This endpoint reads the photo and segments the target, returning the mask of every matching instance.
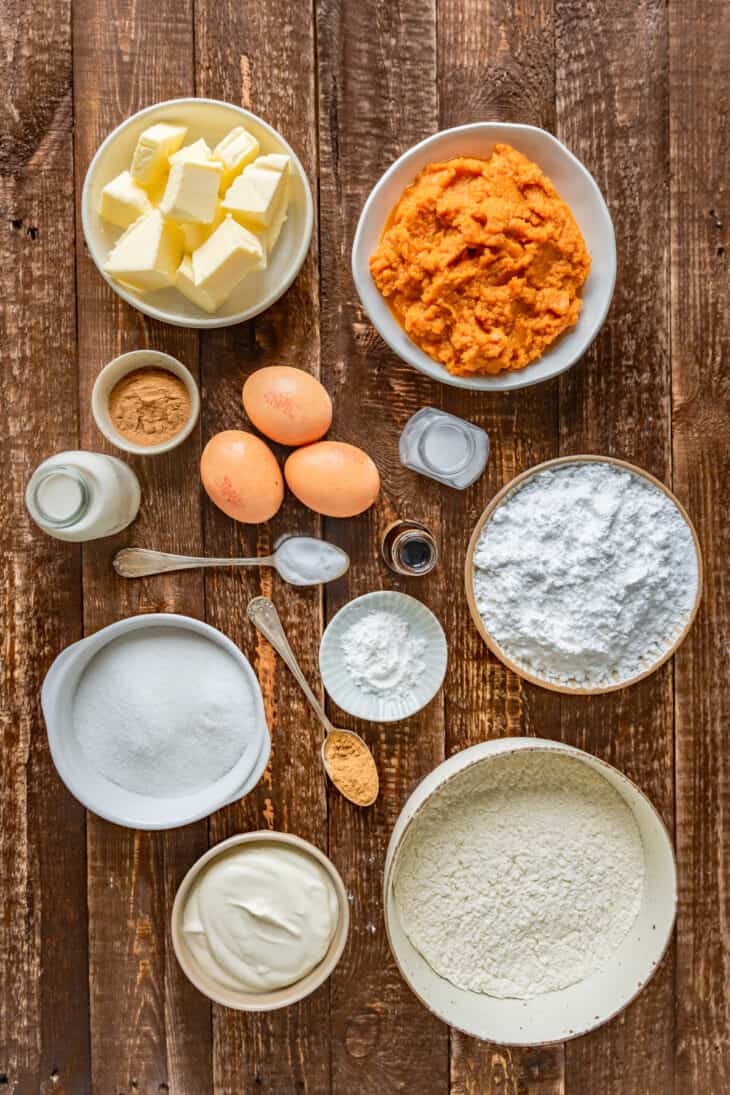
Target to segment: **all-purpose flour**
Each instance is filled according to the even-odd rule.
[[[474,591],[477,608],[492,636],[507,655],[529,671],[549,681],[576,687],[598,687],[626,680],[654,664],[682,630],[692,610],[698,583],[697,557],[690,529],[670,498],[644,478],[603,462],[565,465],[539,473],[500,503],[482,532],[474,556]]]
[[[454,779],[429,800],[407,834],[396,868],[394,889],[399,916],[405,932],[433,969],[458,987],[501,997],[528,998],[574,984],[609,962],[633,924],[640,906],[644,874],[644,856],[640,835],[630,809],[608,781],[582,761],[546,750],[521,750],[480,763]]]
[[[238,663],[225,650],[207,638],[181,628],[149,627],[122,635],[101,649],[90,661],[80,679],[73,705],[73,731],[89,763],[96,771],[124,789],[151,796],[178,796],[195,792],[223,777],[247,750],[259,747],[252,690]]]

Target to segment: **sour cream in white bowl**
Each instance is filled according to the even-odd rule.
[[[554,135],[534,126],[496,122],[481,122],[449,129],[430,136],[403,154],[383,175],[369,195],[358,223],[352,250],[352,274],[363,307],[381,337],[400,358],[434,380],[457,387],[480,391],[519,389],[551,378],[565,371],[583,356],[602,327],[611,302],[616,276],[616,242],[611,217],[599,187],[583,164]],[[459,376],[450,374],[444,366],[430,357],[406,334],[372,279],[369,262],[380,241],[391,214],[404,192],[427,165],[460,157],[489,158],[498,144],[508,144],[533,161],[552,182],[561,198],[567,203],[580,229],[591,258],[591,269],[582,291],[582,306],[578,322],[548,347],[541,357],[521,370],[489,375]]]

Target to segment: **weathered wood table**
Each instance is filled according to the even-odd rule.
[[[730,24],[723,3],[676,0],[398,0],[246,0],[52,0],[47,4],[7,0],[2,13],[1,258],[3,337],[0,525],[3,605],[0,764],[0,1094],[198,1095],[213,1092],[463,1095],[720,1095],[730,1072],[730,753],[728,746],[728,489],[728,290]],[[391,827],[411,788],[444,756],[492,735],[554,736],[604,756],[646,789],[676,835],[681,899],[676,941],[653,982],[620,1018],[572,1043],[522,1052],[480,1043],[449,1031],[413,998],[390,959],[382,921],[381,869]],[[356,301],[348,265],[353,230],[365,197],[384,168],[409,145],[439,128],[479,119],[526,121],[551,129],[589,166],[608,200],[619,240],[619,279],[609,321],[587,358],[559,381],[502,396],[452,391],[401,365],[376,337]],[[560,697],[526,685],[490,656],[467,617],[461,573],[469,532],[487,501],[515,472],[557,454],[609,453],[638,463],[674,487],[696,523],[706,558],[705,598],[694,631],[674,662],[627,692],[587,700]],[[243,103],[276,125],[298,150],[318,194],[319,230],[301,277],[283,300],[253,323],[203,336],[150,322],[110,293],[87,256],[77,211],[81,183],[93,152],[112,127],[147,103],[193,93]],[[172,610],[207,619],[242,645],[262,681],[274,743],[271,770],[248,799],[184,830],[155,835],[123,830],[85,813],[60,783],[50,760],[37,696],[46,667],[65,645],[123,616]],[[328,850],[352,894],[352,931],[344,957],[328,985],[292,1010],[255,1017],[213,1007],[186,982],[172,954],[167,923],[176,885],[206,846],[241,830],[267,826],[297,832]],[[273,591],[307,672],[313,675],[322,623],[349,598],[384,585],[410,590],[433,607],[449,633],[450,663],[445,690],[420,716],[394,728],[361,727],[377,754],[384,790],[377,808],[361,813],[327,790],[316,759],[320,732],[288,672],[245,620],[248,598]],[[244,424],[239,389],[248,371],[276,361],[318,372],[335,399],[334,437],[363,444],[381,468],[385,487],[377,508],[354,522],[320,521],[289,498],[269,528],[238,527],[200,496],[197,467],[201,444],[214,432]],[[140,518],[128,533],[78,549],[46,538],[30,524],[22,504],[25,481],[40,458],[67,448],[106,449],[90,415],[90,390],[101,365],[119,352],[142,346],[167,349],[199,373],[203,394],[201,431],[172,456],[134,460],[145,494]],[[285,589],[268,572],[188,573],[129,583],[114,576],[109,561],[122,543],[218,555],[267,552],[274,537],[288,529],[327,534],[352,553],[352,574],[325,592]],[[481,423],[493,440],[487,475],[462,495],[402,470],[396,436],[409,414],[432,403]],[[437,529],[444,561],[425,581],[396,583],[377,558],[378,535],[389,520],[407,513]]]

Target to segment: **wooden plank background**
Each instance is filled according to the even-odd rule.
[[[315,0],[154,0],[54,0],[47,6],[7,0],[0,12],[2,104],[0,151],[2,321],[0,575],[4,615],[0,661],[0,1091],[25,1095],[239,1095],[350,1095],[721,1095],[730,1073],[730,755],[722,735],[728,723],[730,434],[726,358],[730,350],[728,275],[730,22],[719,0]],[[624,1014],[594,1034],[564,1045],[515,1051],[451,1033],[415,1000],[390,960],[382,922],[381,869],[391,827],[411,788],[443,757],[486,737],[523,733],[563,739],[611,760],[648,791],[675,835],[681,876],[677,939],[654,981]],[[384,168],[411,144],[439,128],[491,118],[532,123],[554,131],[592,170],[612,210],[619,251],[619,278],[610,318],[585,360],[559,380],[509,395],[481,395],[438,386],[398,362],[371,331],[348,272],[352,235],[364,199]],[[507,479],[541,459],[581,451],[633,459],[673,486],[695,520],[705,553],[706,593],[694,630],[673,663],[627,692],[583,700],[553,695],[521,682],[489,655],[468,621],[460,576],[468,535],[484,505]],[[144,104],[192,93],[242,103],[281,129],[303,159],[318,203],[318,230],[304,270],[286,297],[252,324],[203,335],[154,323],[125,305],[105,286],[86,254],[78,216],[79,191],[92,153],[109,130]],[[166,835],[128,832],[85,813],[59,782],[49,756],[37,697],[44,672],[63,646],[121,617],[144,611],[176,611],[207,619],[244,648],[262,681],[273,738],[272,762],[256,792],[210,819]],[[167,929],[174,892],[185,870],[206,847],[240,830],[269,826],[299,833],[330,852],[351,896],[352,930],[344,957],[329,983],[295,1009],[255,1018],[211,1006],[181,976]],[[326,620],[350,597],[382,587],[407,589],[432,606],[448,631],[451,659],[444,692],[421,715],[389,730],[360,725],[380,765],[383,793],[375,809],[358,813],[328,790],[312,765],[320,735],[291,677],[246,622],[246,603],[256,592],[274,593],[303,666],[315,678],[318,633]],[[364,445],[379,463],[385,487],[377,507],[355,522],[320,520],[289,500],[268,527],[237,527],[199,495],[196,472],[200,448],[212,433],[244,424],[239,388],[249,371],[276,361],[319,374],[335,399],[334,437]],[[132,530],[82,548],[47,539],[27,520],[22,501],[27,476],[44,456],[70,447],[107,448],[90,415],[90,387],[105,360],[137,346],[152,346],[178,355],[200,377],[204,407],[199,431],[173,457],[132,461],[143,482],[144,506]],[[352,553],[352,574],[324,591],[282,589],[268,573],[184,573],[127,584],[113,575],[109,560],[121,543],[222,554],[265,552],[282,531],[322,532]],[[465,493],[451,492],[400,468],[396,440],[407,417],[425,403],[443,407],[484,425],[493,441],[488,473]],[[389,519],[416,516],[435,527],[443,549],[443,564],[424,581],[397,581],[378,560],[378,536]]]

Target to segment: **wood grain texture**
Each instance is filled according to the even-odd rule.
[[[671,486],[669,399],[668,197],[666,8],[661,0],[639,4],[590,2],[581,6],[556,0],[556,36],[557,134],[593,173],[609,205],[616,231],[619,275],[610,317],[590,353],[560,380],[561,453],[598,452],[634,461]],[[668,664],[648,679],[621,693],[586,699],[563,697],[561,732],[565,740],[604,757],[639,783],[659,809],[671,831],[673,824],[673,742],[672,667]],[[566,1047],[566,1090],[643,1095],[648,1091],[674,1092],[673,953],[668,954],[659,975],[619,1019]]]
[[[439,0],[439,57],[440,127],[469,123],[490,120],[529,123],[550,129],[554,127],[553,6],[551,0],[523,2]],[[557,455],[557,381],[511,393],[475,393],[446,388],[442,398],[444,408],[482,426],[490,434],[491,450],[486,474],[466,492],[443,490],[444,574],[461,576],[469,537],[487,503],[504,484],[527,467]],[[520,680],[491,655],[472,624],[460,579],[444,609],[451,656],[446,684],[447,753],[451,754],[490,737],[529,734],[551,738],[558,735],[561,697]],[[511,1092],[559,1095],[563,1092],[563,1047],[547,1047],[538,1051],[511,1050],[478,1041],[451,1031],[451,1090],[461,1095]]]
[[[185,980],[170,950],[169,918],[174,892],[185,871],[207,846],[207,822],[168,833],[137,833],[88,816],[88,885],[93,1087],[100,1093],[163,1092],[167,1089],[197,1095],[211,1089],[211,1020],[209,1003]],[[138,6],[109,0],[77,0],[74,7],[74,70],[76,129],[76,177],[78,193],[91,156],[108,132],[131,113],[155,101],[194,93],[192,6],[169,1]],[[202,576],[194,571],[131,582],[115,576],[110,565],[114,553],[121,545],[134,544],[193,554],[202,550],[198,480],[199,436],[197,432],[172,454],[130,460],[142,483],[142,509],[133,527],[114,537],[86,545],[83,553],[84,623],[87,634],[118,619],[141,612],[172,611],[202,617],[204,608]],[[194,333],[154,323],[126,305],[105,285],[86,253],[78,226],[78,330],[82,444],[87,449],[110,451],[90,416],[90,392],[102,364],[123,351],[148,346],[168,352],[197,372],[197,340]]]
[[[679,862],[679,907],[676,986],[676,1089],[717,1095],[727,1089],[730,1066],[730,763],[727,746],[727,729],[730,712],[727,665],[730,642],[730,602],[727,567],[730,550],[730,395],[726,365],[730,340],[728,255],[730,215],[727,91],[730,80],[730,28],[725,7],[704,1],[689,8],[675,2],[669,5],[670,36],[671,265],[673,445],[675,489],[694,517],[705,558],[704,602],[694,628],[675,664],[677,843]]]
[[[437,128],[435,11],[431,3],[361,3],[342,6],[325,0],[317,8],[320,109],[320,165],[323,376],[335,403],[332,437],[360,445],[373,456],[381,472],[383,487],[381,501],[366,514],[352,521],[325,521],[327,536],[344,546],[353,559],[349,585],[326,592],[328,618],[348,598],[379,588],[400,588],[427,602],[440,617],[449,591],[439,570],[425,579],[398,581],[380,559],[379,537],[394,518],[406,515],[424,521],[442,538],[438,487],[400,467],[397,438],[409,415],[439,396],[436,386],[398,361],[373,333],[356,298],[349,271],[349,255],[356,222],[367,194],[385,168],[409,146]],[[399,978],[388,951],[382,913],[382,868],[390,830],[401,806],[417,782],[444,756],[443,700],[440,696],[419,715],[401,724],[380,727],[356,722],[333,709],[335,723],[360,730],[374,750],[381,777],[381,795],[375,807],[361,812],[330,793],[330,850],[350,892],[352,921],[349,948],[331,980],[333,1090],[369,1093],[402,1091],[441,1092],[448,1083],[448,1032],[418,1002]]]
[[[0,449],[4,480],[0,501],[0,595],[3,607],[0,655],[0,965],[3,981],[0,996],[0,1091],[73,1093],[88,1090],[89,1059],[85,884],[85,814],[62,785],[51,763],[39,700],[40,685],[51,662],[64,646],[81,637],[79,549],[47,538],[29,519],[23,504],[25,485],[34,467],[53,452],[77,447],[74,281],[74,248],[70,5],[60,2],[50,23],[39,8],[9,2],[0,16],[0,80],[4,89],[0,146],[0,268],[3,364],[0,374]]]
[[[262,782],[250,796],[210,819],[210,836],[213,843],[242,830],[272,828],[295,832],[327,851],[325,782],[318,761],[321,732],[296,683],[268,643],[254,631],[245,614],[248,600],[259,593],[273,596],[292,644],[310,681],[317,675],[317,638],[322,627],[320,590],[286,586],[272,571],[209,572],[206,576],[206,616],[245,650],[261,680],[273,742],[271,762]],[[306,170],[316,198],[317,174],[313,14],[310,4],[280,0],[246,4],[200,0],[196,5],[197,93],[245,105],[278,129],[293,146]],[[326,986],[299,1005],[283,1012],[250,1016],[216,1007],[214,1018],[214,1076],[216,1092],[320,1093],[330,1091],[330,1056],[326,1039],[330,997]],[[284,363],[319,373],[317,233],[302,273],[281,301],[246,326],[205,334],[200,347],[204,390],[203,439],[223,429],[250,429],[241,406],[242,383],[253,368]],[[238,526],[208,502],[205,507],[205,541],[208,554],[268,554],[279,537],[288,532],[320,533],[319,519],[289,498],[268,526]],[[283,460],[287,452],[277,446],[277,455]]]
[[[730,442],[728,386],[728,118],[730,26],[718,0],[611,0],[249,0],[155,0],[58,0],[48,9],[8,0],[1,13],[0,268],[5,359],[0,378],[0,449],[7,482],[0,496],[0,587],[4,624],[0,658],[0,969],[0,1095],[104,1095],[386,1095],[721,1095],[730,1069],[730,768],[725,741],[730,702],[727,683]],[[411,788],[445,756],[487,737],[523,733],[564,739],[612,761],[647,791],[676,835],[681,885],[677,943],[651,984],[623,1015],[583,1040],[515,1051],[451,1033],[412,996],[390,960],[382,919],[381,870],[392,825]],[[395,359],[366,320],[349,277],[350,246],[362,203],[383,170],[411,144],[439,128],[487,118],[528,122],[554,131],[591,170],[607,198],[618,234],[619,278],[610,319],[589,355],[562,379],[509,395],[465,393],[429,381]],[[704,599],[695,627],[673,664],[626,692],[595,698],[559,697],[520,681],[489,654],[469,620],[460,576],[469,533],[489,498],[514,474],[553,455],[593,451],[633,460],[672,486],[697,524],[707,566]],[[110,129],[145,104],[192,93],[248,105],[283,132],[301,157],[321,205],[320,227],[301,275],[282,301],[250,324],[202,336],[149,321],[110,292],[88,258],[74,207],[90,157]],[[272,761],[256,792],[205,822],[166,834],[135,833],[84,815],[52,769],[38,699],[43,674],[61,647],[123,616],[172,610],[210,619],[245,650],[260,678],[273,740]],[[170,908],[182,874],[206,847],[235,832],[266,827],[297,832],[330,852],[351,896],[352,928],[344,958],[328,984],[296,1008],[252,1017],[212,1007],[181,975],[169,939]],[[327,787],[317,759],[321,732],[291,677],[246,619],[246,602],[257,593],[272,594],[304,669],[317,682],[317,645],[324,621],[353,596],[381,587],[402,589],[429,603],[446,627],[451,658],[444,692],[423,713],[401,725],[379,728],[331,711],[336,722],[361,730],[376,752],[383,787],[377,807],[359,812]],[[362,444],[382,469],[383,494],[376,508],[355,521],[322,521],[289,499],[272,523],[256,528],[237,526],[201,497],[197,479],[200,443],[223,428],[248,428],[239,394],[251,369],[284,362],[321,374],[336,406],[331,437]],[[43,537],[24,514],[23,491],[32,467],[52,452],[77,446],[111,452],[90,418],[90,390],[100,367],[117,353],[144,345],[169,351],[202,376],[202,429],[171,456],[132,460],[143,484],[143,510],[131,530],[81,549]],[[265,553],[283,532],[323,533],[350,551],[350,575],[323,591],[286,588],[272,572],[189,572],[128,583],[112,575],[111,556],[122,543],[221,554]],[[487,428],[493,447],[485,476],[466,492],[453,492],[400,467],[396,441],[406,419],[422,405],[442,406]],[[379,534],[399,515],[424,519],[440,539],[442,563],[426,580],[398,580],[379,560]]]

